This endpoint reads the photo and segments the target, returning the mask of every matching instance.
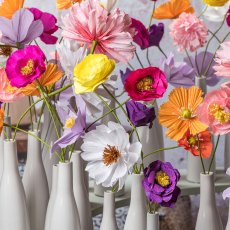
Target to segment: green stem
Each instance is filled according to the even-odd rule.
[[[144,68],[144,67],[136,51],[135,50],[135,54],[138,61],[142,68]]]
[[[207,4],[205,8],[198,17],[199,18],[205,13],[208,7],[208,6]]]
[[[158,47],[159,51],[163,54],[166,59],[167,57],[167,56],[163,50],[159,45]]]
[[[98,43],[98,41],[96,40],[94,40],[92,46],[90,53],[90,54],[94,54],[96,47]]]
[[[128,64],[131,69],[131,70],[135,70],[135,69],[128,61]]]
[[[198,134],[196,135],[198,142],[198,149],[201,162],[203,171],[203,174],[206,174],[206,172],[203,160],[202,155],[201,149],[200,146],[200,140]]]
[[[173,146],[175,147],[161,148],[156,150],[144,156],[144,159],[152,155],[162,151],[176,149],[176,148],[180,148],[182,146]]]
[[[40,113],[39,119],[37,125],[37,130],[41,129],[40,128],[41,120],[45,107],[45,102],[43,101]]]
[[[34,108],[33,106],[34,110],[35,122],[37,122],[37,113],[35,105]],[[34,100],[32,96],[31,97],[31,102],[34,103]]]
[[[33,119],[32,108],[30,108],[30,116],[31,128],[32,132],[34,130],[33,127]],[[31,102],[30,96],[28,96],[29,103],[30,107],[32,103]]]
[[[214,151],[213,152],[212,158],[209,166],[208,174],[209,174],[214,160],[215,158],[216,151],[219,143],[220,137],[220,136],[219,134],[217,140]]]

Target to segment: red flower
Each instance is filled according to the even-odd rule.
[[[211,139],[211,133],[207,130],[199,133],[197,139],[197,135],[191,135],[189,129],[184,135],[178,142],[178,146],[180,146],[184,147],[184,149],[189,151],[195,156],[200,156],[200,152],[202,156],[204,158],[209,158],[211,154],[213,146]],[[200,150],[199,152],[198,146],[200,141]],[[198,140],[199,138],[199,142]]]
[[[125,89],[130,97],[135,101],[150,101],[156,98],[159,98],[163,96],[167,88],[168,84],[166,80],[165,74],[158,68],[156,67],[149,67],[147,68],[139,69],[130,73],[127,77],[125,81]]]

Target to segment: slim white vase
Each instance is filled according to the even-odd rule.
[[[226,227],[226,230],[230,230],[230,198],[229,201],[229,206],[228,219]]]
[[[45,228],[43,229],[48,230],[50,229],[50,224],[53,212],[54,202],[56,197],[57,189],[57,185],[58,171],[58,167],[57,165],[53,165],[52,178],[52,183],[50,196],[46,213]]]
[[[202,230],[206,229],[211,230],[223,230],[223,226],[217,209],[215,195],[214,179],[214,175],[211,171],[210,174],[200,174],[201,179],[200,180],[200,203],[198,215],[196,225],[196,230]]]
[[[143,174],[132,174],[131,177],[132,177],[131,194],[131,198],[130,205],[128,213],[125,224],[124,230],[135,230],[146,229],[147,225],[147,219],[146,200],[143,188],[142,187],[142,181],[144,177]]]
[[[80,225],[80,221],[76,203],[75,201],[73,189],[73,171],[72,162],[61,163],[61,161],[58,165],[58,171],[57,190],[56,195],[54,200],[53,211],[50,223],[50,228],[47,230],[62,230],[66,229],[71,230],[81,230]]]
[[[80,220],[81,228],[83,230],[83,229],[92,230],[93,228],[92,218],[91,211],[90,203],[89,199],[89,195],[86,188],[85,183],[83,167],[83,161],[80,155],[81,151],[74,151],[72,155],[71,160],[73,164],[73,187],[74,195],[78,210]]]
[[[0,137],[0,181],[1,183],[1,179],[3,171],[4,156],[4,136],[3,131]]]
[[[103,212],[102,222],[101,223],[100,230],[118,230],[118,228],[115,215],[115,193],[114,193],[110,191],[106,191],[104,195]]]
[[[28,135],[27,160],[25,170],[22,181],[24,186],[26,196],[26,200],[29,213],[31,229],[36,230],[44,230],[46,212],[49,198],[49,191],[48,184],[45,171],[42,160],[41,149],[41,143],[31,135]],[[30,131],[34,136],[40,137],[39,131]]]
[[[30,230],[30,226],[27,208],[26,203],[26,199],[24,190],[18,169],[17,153],[16,146],[16,142],[11,140],[7,141],[7,139],[4,143],[4,166],[1,183],[0,184],[0,230]]]
[[[147,230],[159,230],[159,213],[151,214],[153,213],[147,213]]]

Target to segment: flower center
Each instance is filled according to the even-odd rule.
[[[190,110],[186,108],[182,110],[181,113],[181,117],[185,119],[190,119],[192,117],[192,113],[191,110]]]
[[[230,115],[229,113],[225,111],[223,107],[217,104],[211,104],[209,107],[209,112],[215,119],[216,120],[220,122],[222,124],[224,124],[230,121]]]
[[[26,75],[28,75],[32,73],[34,68],[34,61],[31,59],[30,58],[27,62],[27,64],[23,67],[21,67],[21,71],[20,69],[21,74]]]
[[[146,77],[141,80],[137,82],[136,86],[137,90],[142,92],[143,91],[151,91],[153,89],[152,84],[153,84],[153,80],[151,76],[148,76]]]
[[[66,120],[65,127],[70,129],[74,126],[75,122],[75,119],[73,118],[69,118]]]
[[[168,175],[164,172],[163,171],[159,171],[159,173],[158,171],[155,178],[157,182],[157,183],[163,187],[165,187],[169,185],[170,183],[170,179]]]
[[[0,55],[7,57],[11,55],[12,51],[13,51],[11,47],[1,47],[0,50]]]
[[[189,145],[194,146],[196,145],[197,141],[198,140],[194,137],[189,137],[188,141]]]
[[[109,146],[105,148],[103,154],[103,163],[107,166],[114,164],[112,163],[117,163],[117,162],[121,156],[121,154],[118,149],[114,146],[107,145]]]

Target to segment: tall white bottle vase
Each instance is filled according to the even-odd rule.
[[[4,143],[4,167],[1,181],[0,186],[0,226],[1,230],[30,230],[30,225],[27,207],[26,204],[26,199],[24,190],[22,182],[19,174],[17,157],[16,142],[11,140],[5,140]]]
[[[26,163],[25,170],[23,177],[23,183],[25,191],[26,196],[26,200],[29,213],[31,229],[36,230],[44,230],[46,213],[49,197],[49,189],[45,171],[42,160],[41,149],[41,143],[37,139],[30,135],[28,135],[27,161]],[[40,131],[30,131],[30,133],[40,138]]]
[[[0,183],[1,181],[2,174],[3,172],[4,158],[4,135],[2,131],[2,134],[0,136]]]

